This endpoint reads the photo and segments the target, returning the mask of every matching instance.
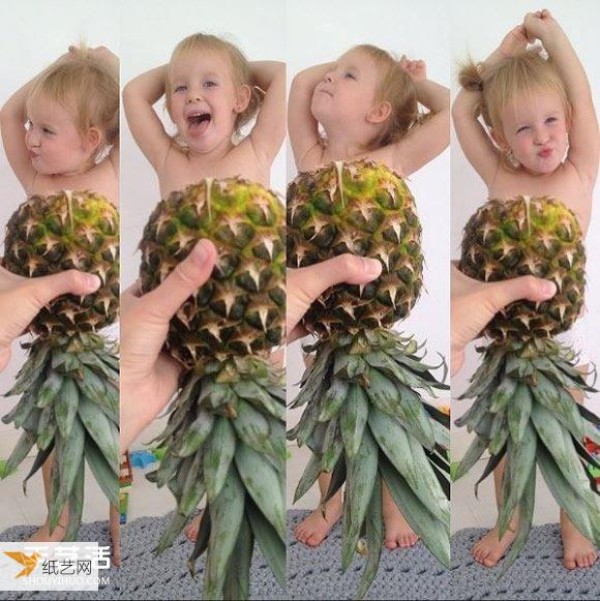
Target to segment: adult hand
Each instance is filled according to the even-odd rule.
[[[20,276],[0,267],[0,372],[5,368],[9,361],[11,352],[10,348],[12,341],[21,336],[27,327],[41,309],[52,300],[58,296],[68,293],[84,296],[97,290],[100,285],[100,280],[97,276],[74,270],[70,270],[44,277],[28,278]]]
[[[524,276],[508,280],[490,283],[485,283],[469,278],[452,265],[451,270],[452,279],[451,286],[451,374],[455,374],[463,366],[465,349],[468,343],[475,339],[494,316],[499,311],[512,302],[522,299],[541,302],[554,296],[557,289],[553,282],[530,276]]]
[[[179,370],[178,363],[161,351],[168,334],[169,322],[184,302],[208,280],[215,264],[217,252],[213,244],[206,240],[200,240],[191,252],[156,289],[142,296],[139,281],[123,293],[121,300],[121,375],[120,379],[121,401],[121,450],[125,451],[138,434],[152,421],[167,404],[177,389]]]
[[[336,284],[345,283],[358,285],[368,283],[379,276],[383,266],[378,260],[359,257],[351,254],[344,254],[308,267],[287,270],[287,314],[286,318],[287,342],[289,343],[307,334],[298,324],[312,303],[326,290]]]

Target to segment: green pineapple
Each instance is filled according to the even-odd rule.
[[[474,405],[455,423],[476,432],[476,437],[459,466],[456,477],[464,475],[487,449],[491,457],[479,484],[506,456],[507,466],[502,486],[503,504],[499,515],[500,537],[504,534],[516,508],[520,516],[518,535],[504,563],[504,571],[515,560],[525,544],[532,523],[537,465],[555,498],[581,533],[600,545],[600,506],[589,467],[599,465],[584,447],[585,436],[600,443],[599,418],[575,402],[568,390],[595,391],[576,368],[577,357],[574,351],[561,346],[551,338],[573,326],[584,303],[585,271],[585,254],[580,227],[574,214],[560,202],[546,197],[519,197],[509,201],[491,200],[473,215],[465,227],[460,268],[467,276],[484,281],[496,281],[526,275],[548,278],[556,283],[558,291],[552,299],[538,304],[528,301],[515,302],[496,315],[482,333],[493,340],[484,350],[484,358],[462,398],[476,398]]]
[[[22,394],[21,400],[2,421],[23,428],[24,432],[7,462],[6,474],[12,472],[36,444],[39,450],[34,464],[23,485],[55,451],[49,519],[50,533],[55,529],[64,505],[69,502],[69,519],[65,540],[75,540],[81,521],[84,485],[84,457],[111,504],[118,505],[119,452],[118,447],[119,403],[118,394],[118,359],[115,352],[97,332],[117,319],[119,287],[119,223],[117,209],[102,196],[93,193],[66,191],[46,197],[33,196],[19,207],[7,224],[3,267],[17,274],[28,277],[43,276],[74,268],[97,274],[102,282],[99,290],[82,298],[64,294],[43,308],[28,329],[37,338],[22,346],[29,349],[28,359],[19,372],[16,384],[6,395]]]
[[[140,271],[144,293],[158,286],[201,238],[211,239],[217,247],[219,259],[209,281],[183,305],[171,321],[166,349],[185,369],[179,393],[171,405],[168,426],[158,439],[167,449],[159,468],[150,477],[160,486],[167,485],[177,500],[177,515],[158,543],[158,552],[168,547],[193,516],[196,507],[206,494],[207,500],[196,545],[188,563],[193,574],[195,560],[207,549],[203,596],[209,598],[247,599],[249,592],[249,570],[255,540],[280,583],[285,588],[285,395],[282,370],[273,368],[267,359],[272,348],[282,342],[285,318],[285,247],[284,210],[275,195],[256,184],[237,178],[218,180],[206,179],[160,202],[147,223],[140,246],[143,257]]]
[[[337,285],[328,290],[312,306],[304,318],[304,326],[319,337],[319,341],[304,350],[317,352],[314,362],[302,378],[301,391],[291,407],[307,406],[298,424],[288,437],[310,447],[313,455],[296,489],[296,500],[312,486],[321,471],[333,474],[325,502],[346,482],[344,502],[342,565],[347,570],[357,548],[364,551],[364,535],[369,556],[357,596],[364,596],[376,574],[383,543],[382,484],[387,485],[396,504],[428,548],[444,565],[449,566],[449,417],[423,400],[417,390],[448,389],[430,374],[431,367],[423,364],[416,341],[387,330],[394,322],[406,316],[418,298],[422,284],[421,227],[415,211],[414,200],[404,181],[383,165],[365,161],[347,163],[338,162],[316,171],[300,174],[288,187],[287,223],[288,229],[287,264],[291,268],[305,267],[346,252],[379,259],[383,265],[382,276],[365,286]]]

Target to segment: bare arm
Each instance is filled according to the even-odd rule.
[[[31,80],[13,94],[0,110],[0,126],[3,145],[9,164],[26,192],[31,189],[35,175],[35,170],[31,163],[25,140],[27,116],[26,111],[26,103],[33,80]]]
[[[171,140],[153,107],[156,102],[164,95],[167,70],[167,65],[163,65],[142,74],[130,81],[123,90],[123,100],[125,115],[132,135],[143,153],[157,172],[161,169],[170,146]]]
[[[311,114],[311,105],[313,93],[316,86],[324,77],[327,72],[333,67],[334,62],[314,66],[302,71],[295,76],[290,91],[288,111],[288,131],[296,165],[299,169],[310,152],[320,148],[320,141],[317,122]]]
[[[449,98],[449,89],[426,78],[425,71],[425,63],[421,61],[407,61],[404,57],[401,63],[413,78],[417,92],[418,101],[431,111],[431,116],[426,122],[411,129],[405,137],[393,146],[393,166],[407,176],[416,171],[441,153],[449,144],[450,113]]]
[[[256,123],[250,135],[251,140],[256,152],[267,164],[271,164],[280,148],[286,134],[285,123],[285,80],[286,74],[285,63],[274,61],[256,61],[250,63],[253,77],[256,83],[265,93],[263,101],[257,117]]]
[[[569,134],[569,159],[583,179],[594,182],[597,174],[600,155],[600,139],[597,119],[592,99],[592,95],[588,80],[582,65],[565,33],[546,9],[535,13],[527,13],[523,24],[530,39],[539,39],[554,63],[565,84],[569,101],[572,107],[572,113]]]
[[[452,114],[454,125],[461,148],[469,161],[488,187],[491,185],[499,167],[501,158],[500,152],[493,143],[488,133],[479,120],[477,108],[481,99],[481,91],[462,89],[457,96],[452,107]],[[515,55],[525,50],[527,43],[527,37],[523,26],[519,25],[511,30],[505,37],[500,45],[485,61],[482,66],[483,69],[488,68],[507,57]]]

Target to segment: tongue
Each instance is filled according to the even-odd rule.
[[[192,133],[196,135],[200,135],[204,133],[208,127],[210,123],[210,117],[208,116],[204,118],[195,118],[189,121],[189,128]]]

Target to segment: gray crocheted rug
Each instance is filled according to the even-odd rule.
[[[108,577],[110,583],[97,591],[77,591],[73,592],[55,591],[34,591],[20,592],[0,591],[0,599],[15,599],[19,600],[32,599],[39,600],[43,599],[54,600],[70,599],[95,600],[115,600],[120,598],[119,583],[119,570],[113,566],[108,570],[101,570],[100,575],[104,578]],[[108,529],[108,521],[99,521],[81,525],[79,536],[80,541],[97,541],[102,546],[110,546],[110,537]],[[10,528],[0,533],[0,542],[24,541],[34,533],[37,528],[32,526],[19,525]]]
[[[359,581],[366,562],[357,554],[355,559],[344,575],[341,569],[341,528],[339,523],[334,528],[325,541],[317,548],[310,548],[296,541],[293,535],[293,529],[310,512],[291,509],[288,513],[288,540],[287,567],[288,581],[287,591],[290,599],[353,599],[357,590]],[[411,549],[393,551],[383,550],[378,573],[365,599],[417,599],[421,600],[444,599],[446,592],[450,590],[451,572],[442,567],[427,550],[421,542]]]
[[[491,569],[480,566],[473,560],[470,551],[474,543],[487,531],[483,529],[465,529],[458,532],[452,537],[452,579],[451,598],[464,600],[481,599],[524,599],[539,600],[566,599],[600,599],[600,560],[591,569],[566,570],[562,563],[562,546],[558,524],[549,524],[532,528],[527,543],[520,556],[500,580],[501,565]]]
[[[195,580],[190,576],[187,565],[187,560],[193,549],[193,545],[182,533],[171,546],[156,558],[152,550],[157,546],[160,536],[172,517],[172,513],[161,518],[151,517],[139,518],[121,528],[122,546],[121,591],[122,599],[201,599],[204,564],[204,555],[196,564],[196,576]],[[253,558],[250,577],[250,594],[253,599],[283,600],[288,598],[277,582],[270,569],[258,551]]]

